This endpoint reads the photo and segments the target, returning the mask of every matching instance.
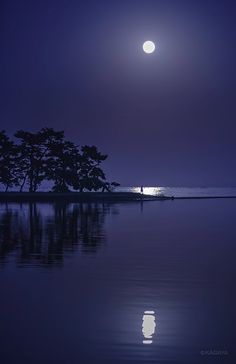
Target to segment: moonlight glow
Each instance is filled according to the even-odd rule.
[[[155,50],[155,46],[154,42],[150,41],[145,41],[143,45],[143,51],[146,53],[150,54],[154,52]]]

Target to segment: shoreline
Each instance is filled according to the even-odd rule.
[[[192,199],[229,199],[236,198],[236,196],[191,196],[185,197],[163,196],[144,195],[144,194],[132,192],[69,192],[64,193],[46,192],[36,192],[32,193],[28,192],[0,192],[0,202],[56,202],[60,201],[67,202],[100,202],[106,201],[110,202],[135,201],[160,201],[169,200]]]
[[[33,192],[35,193],[27,192],[0,192],[0,202],[57,202],[101,202],[106,201],[110,202],[135,201],[141,201],[160,200],[171,199],[167,197],[159,197],[148,195],[143,195],[139,193],[127,192],[70,192],[63,193],[47,192]]]

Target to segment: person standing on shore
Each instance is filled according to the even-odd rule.
[[[140,191],[142,195],[143,193],[143,186],[141,186]]]

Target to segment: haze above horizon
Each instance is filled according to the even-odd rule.
[[[0,5],[1,32],[0,37],[1,56],[0,61],[0,94],[1,98],[0,119],[0,128],[11,134],[17,129],[35,131],[46,126],[65,131],[67,137],[79,144],[97,145],[101,151],[109,155],[105,168],[108,179],[116,180],[123,185],[231,186],[235,185],[236,172],[234,167],[236,151],[235,135],[236,57],[235,43],[236,39],[235,13],[236,5],[232,1],[188,0],[173,0],[120,2],[116,0],[83,2],[72,0],[44,0],[40,2],[5,0]],[[157,50],[150,57],[142,51],[142,45],[148,38],[158,44]]]

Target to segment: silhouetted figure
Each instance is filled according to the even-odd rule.
[[[143,193],[143,186],[141,186],[140,191],[142,195]]]

